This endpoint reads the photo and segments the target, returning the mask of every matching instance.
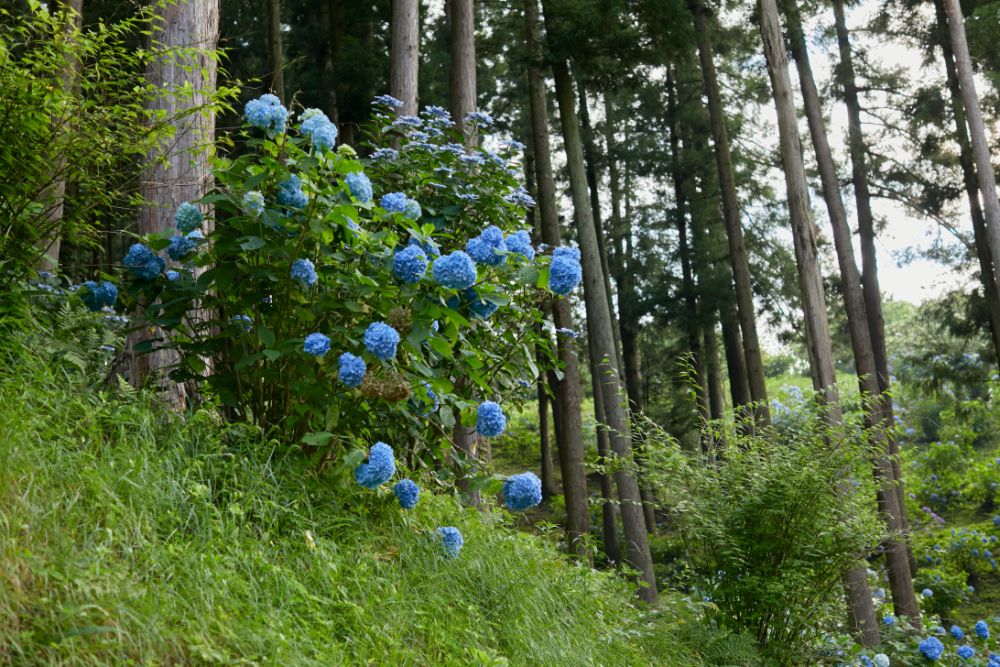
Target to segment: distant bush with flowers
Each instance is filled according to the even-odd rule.
[[[549,350],[549,335],[538,333],[545,302],[571,291],[579,280],[579,259],[571,252],[556,263],[549,249],[532,247],[524,216],[533,203],[518,181],[520,145],[491,136],[486,114],[474,117],[484,149],[466,149],[446,110],[430,106],[418,116],[396,116],[397,101],[385,95],[376,99],[374,119],[367,136],[371,157],[363,160],[347,145],[335,149],[336,127],[318,110],[307,110],[296,119],[271,95],[246,104],[246,154],[215,163],[216,192],[178,208],[176,230],[150,235],[132,247],[124,260],[126,281],[120,299],[165,333],[139,351],[165,347],[178,351],[180,362],[170,373],[175,380],[196,382],[234,418],[250,420],[284,439],[329,453],[385,440],[412,463],[421,456],[440,457],[457,421],[490,437],[505,430],[503,407],[525,381],[537,377],[536,349]],[[558,280],[549,285],[549,266],[559,264]]]

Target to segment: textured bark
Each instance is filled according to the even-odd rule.
[[[340,56],[344,40],[344,22],[341,13],[341,0],[326,0],[323,4],[323,17],[328,28],[328,37],[324,48],[323,83],[325,90],[325,109],[328,116],[333,123],[339,126],[340,122],[336,82],[336,64]]]
[[[599,352],[600,364],[591,370],[598,379],[613,455],[628,462],[634,462],[631,441],[631,432],[624,388],[617,366],[611,313],[609,309],[600,251],[588,193],[580,128],[576,112],[572,78],[566,61],[558,61],[553,66],[556,94],[569,171],[574,213],[580,247],[588,327],[588,339],[592,339]],[[627,466],[622,466],[615,475],[626,542],[626,560],[638,573],[644,585],[640,589],[640,598],[653,603],[658,597],[637,478]]]
[[[812,71],[798,10],[793,0],[785,3],[791,54],[796,62],[806,115],[820,173],[824,198],[830,218],[842,281],[844,301],[860,393],[870,401],[865,409],[864,423],[872,443],[872,466],[880,489],[877,494],[880,514],[890,537],[883,543],[895,614],[909,617],[914,624],[920,625],[919,609],[914,590],[906,546],[900,539],[903,529],[898,499],[893,485],[895,480],[887,437],[888,425],[884,418],[860,276],[855,259],[851,233],[822,113],[822,107]]]
[[[725,416],[725,403],[721,367],[718,349],[718,339],[714,323],[708,323],[705,327],[705,351],[708,376],[709,398],[710,415],[713,420],[722,420]]]
[[[543,499],[548,500],[556,494],[552,453],[552,445],[550,435],[548,391],[544,377],[540,377],[537,383],[540,443],[540,461],[541,479]]]
[[[762,358],[758,336],[749,269],[740,216],[731,152],[709,34],[708,10],[701,0],[689,0],[689,6],[694,17],[695,31],[705,95],[708,99],[709,112],[729,247],[747,374],[756,422],[765,427],[770,420]]]
[[[392,38],[390,58],[390,76],[389,83],[390,95],[404,103],[398,111],[399,115],[416,115],[418,107],[419,38],[420,38],[419,0],[392,0]]]
[[[557,415],[559,455],[567,515],[567,542],[571,551],[588,558],[583,539],[589,532],[590,522],[580,407],[581,389],[578,359],[573,339],[560,335],[557,341],[559,357],[564,377],[553,385],[556,401],[552,407]],[[542,58],[537,0],[524,0],[525,24],[528,58],[529,100],[537,189],[537,208],[543,241],[554,248],[562,244],[556,205],[555,183],[552,170],[546,94],[541,69]],[[554,322],[557,328],[573,328],[569,301],[565,299],[556,299],[552,306]]]
[[[476,88],[477,84],[475,46],[475,13],[474,0],[449,0],[451,65],[450,82],[451,114],[456,123],[464,132],[467,145],[474,146],[477,142],[477,137],[471,126],[466,126],[464,120],[467,114],[476,111]]]
[[[743,348],[735,304],[727,299],[720,305],[719,314],[730,389],[730,395],[734,406],[740,406],[745,405],[751,401],[751,397]]]
[[[218,0],[190,0],[181,3],[166,5],[151,37],[156,49],[164,51],[164,56],[151,60],[146,75],[149,82],[164,93],[153,102],[153,111],[164,112],[168,118],[173,118],[176,129],[171,141],[150,152],[140,183],[140,193],[144,201],[138,217],[138,233],[143,235],[165,231],[173,226],[176,209],[183,202],[196,200],[207,194],[213,186],[210,158],[214,149],[214,112],[206,108],[216,85],[216,62],[207,52],[216,48],[219,22]],[[147,328],[132,332],[127,342],[130,378],[135,387],[151,381],[163,390],[169,402],[182,408],[187,399],[183,386],[168,381],[165,374],[177,361],[176,353],[162,349],[148,354],[135,353],[135,346],[142,341],[163,337],[162,331]],[[176,49],[199,49],[195,56],[180,55]],[[193,91],[189,96],[179,91]],[[192,108],[199,111],[185,113]]]
[[[795,109],[776,0],[758,0],[760,32],[777,115],[780,146],[799,282],[814,387],[824,399],[826,419],[835,424],[841,421],[841,416],[822,279],[817,255],[815,233],[809,210],[808,195]],[[864,568],[856,567],[845,574],[852,629],[864,646],[873,646],[879,643],[879,632]]]
[[[285,91],[283,75],[284,64],[281,17],[281,0],[268,0],[268,44],[272,81],[271,88],[274,94],[284,103],[285,99]]]

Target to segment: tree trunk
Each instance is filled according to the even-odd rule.
[[[540,444],[540,460],[541,478],[543,499],[549,500],[556,494],[551,446],[549,419],[549,405],[547,388],[544,376],[540,376],[537,383],[539,424]]]
[[[872,463],[879,490],[877,494],[880,513],[890,537],[883,543],[895,614],[911,618],[911,622],[920,626],[919,609],[913,586],[906,546],[898,537],[903,531],[898,498],[893,485],[895,481],[886,434],[889,426],[884,419],[860,276],[855,259],[851,235],[836,170],[823,119],[821,103],[812,72],[807,46],[794,0],[788,0],[785,4],[791,52],[796,63],[807,119],[820,173],[824,198],[830,217],[842,280],[845,305],[860,393],[867,401],[864,423],[873,444]]]
[[[219,24],[219,0],[189,0],[182,3],[166,5],[152,35],[153,43],[166,54],[150,62],[146,73],[148,82],[164,93],[152,103],[154,112],[161,112],[174,121],[176,131],[170,142],[150,152],[140,183],[139,190],[144,202],[138,217],[138,234],[160,233],[172,227],[177,206],[186,201],[194,201],[206,195],[214,186],[210,164],[214,143],[214,109],[207,108],[216,86],[216,61],[208,52],[216,48]],[[180,408],[187,402],[184,388],[167,380],[165,372],[177,362],[177,355],[169,350],[160,350],[147,354],[134,353],[135,345],[142,341],[162,337],[163,332],[146,328],[133,332],[128,339],[130,379],[137,388],[150,379],[166,392],[169,402]],[[198,49],[195,55],[177,53],[179,49]]]
[[[553,386],[556,399],[553,407],[561,433],[559,440],[559,454],[567,516],[567,542],[571,552],[588,559],[584,538],[589,532],[590,521],[580,406],[581,388],[578,360],[573,339],[566,336],[558,336],[557,343],[564,378]],[[551,158],[546,94],[541,69],[542,57],[537,0],[525,0],[525,25],[528,57],[529,101],[537,187],[537,202],[536,213],[539,217],[543,241],[554,248],[562,243],[557,211],[555,188]],[[570,304],[567,299],[556,299],[552,305],[555,327],[572,329],[573,325]]]
[[[705,339],[705,349],[708,371],[708,376],[710,415],[713,420],[722,420],[725,416],[725,403],[721,367],[718,350],[718,339],[714,322],[710,322],[705,325],[704,335]]]
[[[630,469],[634,464],[631,440],[631,432],[624,388],[618,371],[611,313],[608,306],[600,249],[588,194],[580,127],[576,112],[572,78],[567,61],[560,61],[553,64],[556,94],[569,172],[574,211],[580,247],[588,325],[588,338],[594,341],[600,356],[600,365],[592,370],[598,379],[612,450],[616,458],[623,459],[626,464],[615,472],[622,519],[627,545],[627,562],[636,570],[645,585],[640,588],[640,597],[647,602],[656,602],[657,592],[637,478]]]
[[[281,0],[268,0],[268,43],[272,81],[272,92],[284,103],[285,101],[285,91],[283,75],[284,64],[281,15]]]
[[[757,331],[749,267],[743,235],[731,153],[709,34],[708,10],[701,0],[689,0],[689,5],[694,18],[695,30],[705,94],[708,99],[709,112],[729,247],[730,257],[736,291],[737,308],[742,335],[747,375],[754,407],[755,421],[765,427],[770,420],[762,358]]]
[[[323,72],[324,72],[323,82],[325,90],[325,98],[324,107],[328,116],[333,123],[340,126],[341,122],[339,112],[336,79],[337,62],[341,56],[344,39],[344,21],[341,12],[341,0],[326,0],[323,2],[324,16],[328,30],[328,37],[325,44]]]
[[[833,424],[840,423],[841,418],[823,284],[817,254],[815,234],[809,211],[808,194],[794,103],[777,8],[775,0],[759,0],[760,33],[778,119],[779,138],[800,288],[814,387],[824,399],[826,418]],[[851,620],[854,632],[865,646],[876,646],[880,640],[867,578],[863,568],[855,567],[845,575]]]
[[[478,139],[472,127],[465,124],[465,116],[477,110],[476,97],[476,87],[477,83],[475,47],[475,13],[474,0],[449,0],[451,64],[450,82],[451,110],[454,121],[463,130],[467,146],[475,146]]]
[[[730,387],[730,395],[734,406],[745,405],[751,401],[749,384],[739,326],[736,305],[730,300],[724,298],[719,308],[719,318],[721,325],[723,344]]]
[[[392,38],[390,60],[390,78],[389,82],[390,94],[404,104],[398,110],[399,115],[416,115],[418,108],[418,80],[420,35],[419,0],[392,0]]]

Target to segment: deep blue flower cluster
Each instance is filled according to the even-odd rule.
[[[118,289],[113,283],[106,281],[98,283],[94,281],[85,281],[81,286],[81,299],[86,307],[91,311],[96,312],[103,308],[112,306],[116,303],[118,295]]]
[[[330,351],[331,343],[329,337],[321,333],[312,333],[305,337],[303,348],[303,352],[312,356],[321,357]]]
[[[990,632],[989,628],[987,624],[984,620],[978,620],[974,627],[975,632],[977,636],[983,639],[988,639],[990,636]]]
[[[140,243],[136,243],[129,248],[123,260],[124,267],[136,278],[142,280],[153,280],[163,272],[166,264],[164,259],[158,256],[148,247]]]
[[[469,288],[463,294],[469,305],[470,312],[473,317],[479,319],[487,319],[499,309],[499,304],[493,302],[482,298],[474,288]]]
[[[300,130],[301,134],[308,137],[313,146],[321,150],[331,150],[338,135],[338,129],[320,109],[308,109],[303,112]]]
[[[426,255],[421,247],[417,245],[409,245],[403,249],[395,251],[393,265],[393,273],[395,277],[405,284],[414,284],[420,281],[425,274],[428,266],[428,261]]]
[[[549,287],[552,292],[565,297],[578,286],[582,278],[582,268],[580,262],[580,251],[576,248],[565,246],[554,249],[550,266]]]
[[[242,198],[242,206],[247,213],[255,217],[259,216],[263,213],[265,205],[265,200],[263,194],[258,191],[247,191]]]
[[[883,623],[887,626],[892,626],[895,624],[896,620],[894,616],[890,615],[886,615],[883,619]]]
[[[413,220],[417,220],[423,215],[419,203],[408,197],[403,192],[392,192],[383,195],[380,201],[380,206],[390,213],[401,213],[407,218]]]
[[[476,124],[480,126],[485,127],[492,125],[494,121],[490,115],[484,112],[477,111],[468,113],[465,117],[465,122]]]
[[[403,106],[403,102],[392,96],[387,94],[383,94],[375,97],[372,103],[373,106],[383,106],[392,109],[397,109]]]
[[[398,332],[391,326],[382,322],[373,322],[367,329],[364,334],[363,341],[366,349],[376,357],[382,360],[388,360],[394,358],[396,354],[397,345],[400,339]]]
[[[440,250],[437,245],[432,241],[422,242],[414,237],[410,237],[407,245],[419,247],[428,257],[433,257],[435,258],[440,257]]]
[[[461,251],[455,251],[447,255],[443,256],[434,261],[432,269],[432,275],[436,281],[447,288],[456,289],[465,289],[471,287],[476,282],[476,267],[469,255]]]
[[[941,641],[935,637],[928,637],[921,641],[918,646],[920,653],[929,660],[935,661],[943,654],[944,647]]]
[[[188,202],[183,202],[178,208],[175,214],[175,220],[176,226],[179,232],[186,234],[200,228],[203,220],[203,215],[198,207]]]
[[[292,279],[306,287],[310,287],[316,284],[318,280],[318,276],[316,272],[314,264],[308,259],[299,258],[292,263],[290,274]]]
[[[530,233],[526,230],[520,230],[507,236],[505,240],[506,246],[509,252],[518,254],[523,256],[529,260],[533,260],[535,256],[535,250],[531,242]]]
[[[527,472],[509,477],[503,484],[502,491],[506,507],[512,511],[522,511],[538,505],[542,499],[541,480],[532,472]]]
[[[482,231],[478,236],[471,239],[467,242],[466,251],[471,258],[477,263],[493,266],[497,266],[506,262],[507,257],[505,253],[508,249],[502,232],[496,225],[491,225]]]
[[[419,488],[417,484],[409,479],[404,479],[397,483],[393,487],[393,492],[401,508],[406,510],[413,509],[417,504],[419,497]]]
[[[354,475],[357,482],[366,488],[373,489],[388,481],[394,475],[396,466],[392,448],[384,442],[376,442],[369,451],[368,461],[360,464],[355,468]]]
[[[286,180],[280,183],[278,187],[278,194],[277,199],[279,204],[294,208],[304,208],[308,203],[308,198],[302,188],[302,182],[299,176],[293,174]]]
[[[266,94],[257,99],[249,101],[244,107],[244,114],[248,123],[253,126],[264,130],[271,134],[280,134],[284,132],[288,117],[288,112],[275,95]]]
[[[447,556],[453,558],[457,557],[464,543],[461,533],[456,527],[440,527],[435,531],[438,537],[441,541],[442,545]]]
[[[971,658],[975,655],[975,651],[972,647],[967,645],[963,645],[957,649],[958,656],[964,660],[967,660]]]
[[[505,429],[507,420],[501,408],[497,403],[490,401],[486,401],[479,405],[477,412],[477,416],[476,429],[479,434],[486,437],[495,437],[503,434]]]
[[[351,195],[360,202],[365,203],[371,201],[373,194],[372,185],[368,176],[363,172],[352,172],[346,175],[345,180]]]
[[[535,201],[523,186],[519,186],[515,190],[504,196],[505,201],[526,208],[532,208],[536,205]]]
[[[167,249],[167,253],[170,258],[175,261],[179,261],[183,259],[196,249],[198,242],[203,239],[200,230],[195,230],[185,236],[175,235],[171,237]]]
[[[964,631],[960,627],[956,625],[952,625],[949,631],[952,637],[957,640],[962,640],[965,636]]]
[[[338,362],[338,378],[341,383],[349,388],[355,388],[361,384],[366,373],[366,364],[362,358],[349,352],[345,352],[340,355]]]

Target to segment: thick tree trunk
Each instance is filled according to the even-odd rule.
[[[185,201],[194,201],[206,195],[214,185],[209,161],[213,153],[215,121],[214,110],[207,108],[216,85],[216,60],[207,53],[216,48],[219,24],[219,0],[189,0],[176,4],[166,5],[151,38],[166,55],[149,62],[147,80],[164,94],[153,103],[155,112],[163,112],[175,122],[176,130],[171,142],[149,153],[140,183],[140,194],[145,202],[139,213],[138,234],[161,232],[172,228],[177,207]],[[186,400],[183,386],[169,382],[164,375],[177,361],[176,355],[168,350],[160,350],[147,354],[134,353],[134,346],[142,341],[163,336],[161,331],[151,331],[147,328],[132,333],[128,340],[130,377],[133,384],[139,387],[150,379],[165,390],[169,401],[180,408]],[[180,55],[177,49],[198,49],[196,56]],[[186,113],[186,109],[196,109],[196,113]]]
[[[725,416],[725,402],[721,366],[718,348],[718,338],[714,322],[710,322],[705,325],[704,335],[705,339],[705,350],[708,372],[709,402],[711,420],[722,420]]]
[[[274,94],[284,103],[285,99],[285,91],[283,75],[284,64],[281,15],[281,0],[268,0],[268,43],[272,81],[271,87]]]
[[[592,370],[598,379],[613,454],[630,465],[620,467],[615,474],[623,526],[627,543],[627,561],[638,573],[644,585],[639,589],[642,600],[653,603],[658,597],[637,478],[630,468],[634,461],[631,440],[631,432],[624,388],[618,371],[611,313],[609,309],[599,245],[588,193],[580,128],[576,112],[572,78],[566,61],[558,61],[553,66],[556,94],[570,177],[570,182],[581,255],[588,326],[588,338],[594,341],[600,356],[600,365]]]
[[[838,259],[855,366],[861,393],[870,402],[866,407],[864,422],[872,442],[873,471],[880,488],[877,494],[880,513],[890,538],[883,542],[895,614],[907,617],[916,625],[920,624],[919,609],[913,586],[906,546],[897,536],[903,532],[899,503],[894,487],[895,480],[887,436],[888,425],[884,419],[860,276],[855,260],[851,234],[823,118],[821,103],[814,79],[798,11],[793,0],[785,0],[791,54],[796,62],[806,115],[820,173],[824,198],[830,218]]]
[[[404,103],[398,111],[399,115],[416,115],[418,108],[418,80],[420,35],[419,0],[392,0],[392,38],[390,60],[390,95]]]
[[[721,325],[723,345],[725,353],[727,370],[730,387],[730,395],[734,406],[745,405],[750,402],[751,397],[740,330],[738,324],[737,310],[735,305],[730,299],[724,299],[719,308],[719,318]]]
[[[584,539],[590,528],[590,520],[582,428],[582,418],[580,413],[581,389],[579,366],[573,339],[566,336],[559,336],[556,343],[564,377],[553,386],[556,399],[553,407],[561,433],[559,439],[559,454],[567,516],[567,541],[570,551],[587,558]],[[556,205],[555,183],[552,169],[546,94],[541,69],[542,57],[537,0],[524,0],[526,37],[528,57],[529,101],[537,187],[537,208],[543,242],[556,248],[562,243]],[[554,323],[557,328],[572,328],[573,324],[569,300],[557,298],[552,305]]]
[[[800,288],[814,388],[824,397],[826,417],[832,423],[840,423],[841,417],[823,284],[817,254],[815,234],[809,210],[808,195],[795,109],[778,12],[775,0],[758,0],[760,32],[778,120],[779,138]],[[852,626],[859,640],[866,646],[878,645],[879,633],[867,579],[863,568],[855,567],[845,575]]]
[[[701,0],[689,0],[689,5],[694,18],[696,36],[705,94],[708,100],[711,125],[730,254],[748,380],[754,407],[755,421],[765,427],[770,420],[762,358],[758,336],[749,269],[744,241],[730,147],[709,34],[708,10]]]
[[[451,109],[452,117],[465,134],[466,144],[472,146],[476,145],[477,137],[471,127],[467,127],[464,121],[466,115],[477,110],[476,97],[475,15],[474,0],[449,0],[451,62],[450,85]]]
[[[339,112],[336,79],[337,62],[341,56],[344,39],[344,21],[341,12],[341,0],[324,0],[323,5],[323,17],[328,28],[328,36],[325,44],[323,72],[324,72],[323,83],[325,90],[325,97],[324,108],[332,123],[340,126],[341,122]]]

